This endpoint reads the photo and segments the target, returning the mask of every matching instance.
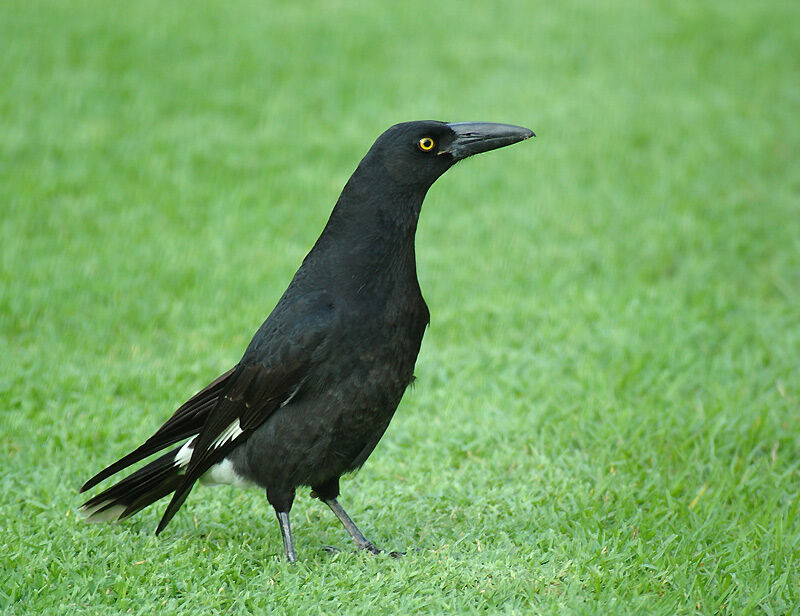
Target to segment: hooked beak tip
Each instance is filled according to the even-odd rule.
[[[536,136],[533,131],[524,127],[506,124],[479,122],[465,122],[447,124],[456,135],[448,151],[458,160],[477,154],[517,143]]]

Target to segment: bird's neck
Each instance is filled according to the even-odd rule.
[[[402,183],[375,165],[366,166],[362,163],[344,187],[324,231],[341,236],[347,236],[352,241],[365,236],[382,236],[387,241],[413,241],[423,201],[429,186]]]
[[[411,187],[400,184],[385,174],[371,173],[368,177],[361,165],[347,183],[319,239],[312,252],[326,253],[329,260],[334,252],[336,266],[345,270],[354,278],[370,278],[377,274],[416,277],[414,239],[421,207],[428,187]]]

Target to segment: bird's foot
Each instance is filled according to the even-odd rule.
[[[407,553],[395,551],[387,552],[377,547],[372,542],[368,541],[362,546],[358,546],[357,551],[365,551],[375,555],[385,554],[394,559],[401,558]],[[323,551],[332,555],[337,554],[342,552],[343,549],[328,545],[322,547]]]
[[[367,540],[363,546],[359,546],[359,549],[364,550],[376,555],[381,554],[385,554],[392,558],[396,559],[400,558],[406,554],[405,552],[393,551],[387,552],[375,546],[372,542]]]
[[[368,540],[363,543],[357,546],[359,550],[364,550],[376,555],[382,553],[383,551],[375,546],[371,541]]]
[[[396,551],[385,552],[368,541],[363,547],[358,547],[357,551],[365,551],[375,555],[384,554],[394,559],[399,559],[406,555],[406,552]],[[321,547],[323,551],[331,555],[339,554],[343,549],[328,545]]]

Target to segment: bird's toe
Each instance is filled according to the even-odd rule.
[[[381,554],[383,551],[374,545],[371,541],[367,541],[363,546],[360,546],[360,549],[365,550],[373,554]]]

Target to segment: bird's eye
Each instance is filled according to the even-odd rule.
[[[421,150],[427,152],[433,149],[435,143],[433,139],[429,137],[424,137],[418,141],[418,145]]]

